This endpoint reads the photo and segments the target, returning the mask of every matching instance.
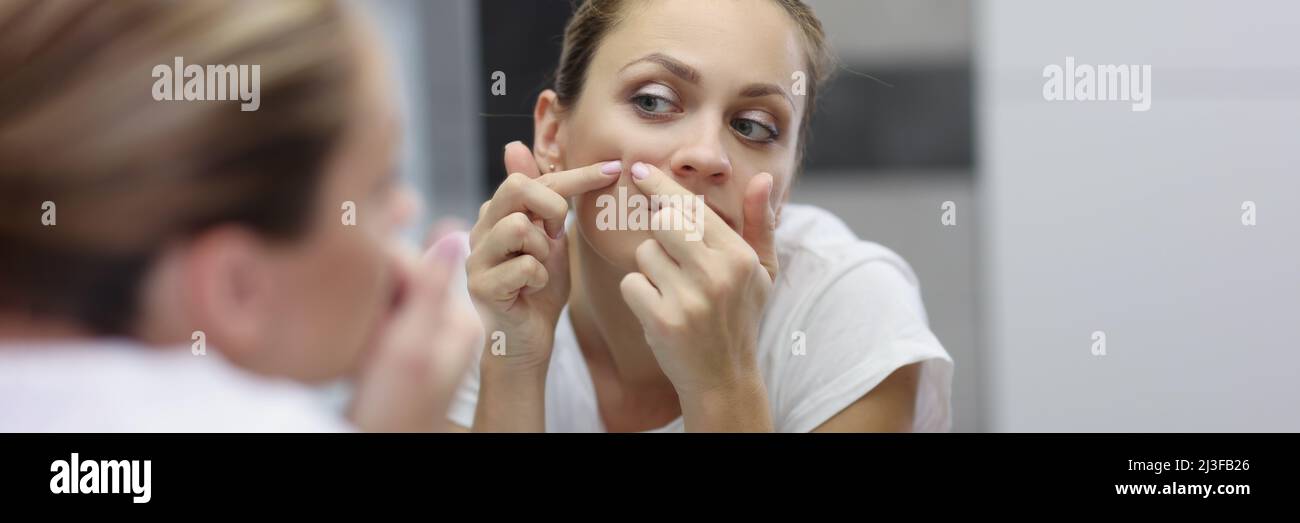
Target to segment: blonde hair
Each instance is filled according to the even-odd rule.
[[[14,0],[0,3],[0,242],[7,254],[0,261],[0,310],[71,319],[101,334],[127,334],[135,315],[137,290],[156,252],[170,241],[224,223],[238,223],[272,239],[292,239],[303,231],[321,176],[323,162],[341,134],[354,100],[354,48],[344,34],[348,19],[338,2],[311,0],[113,0]],[[239,101],[158,101],[153,98],[154,66],[171,65],[177,56],[194,65],[260,64],[260,109],[241,112]],[[55,205],[56,226],[40,221],[46,201]]]

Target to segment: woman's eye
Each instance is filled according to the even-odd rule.
[[[747,139],[760,142],[774,142],[778,135],[776,129],[765,124],[750,119],[738,118],[731,121],[731,127],[740,134]]]
[[[640,94],[633,97],[632,101],[638,110],[648,113],[660,114],[670,112],[674,109],[673,104],[668,100],[658,96],[647,94]]]

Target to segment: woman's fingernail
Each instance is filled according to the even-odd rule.
[[[641,180],[646,179],[649,175],[649,171],[647,166],[640,162],[635,162],[631,168],[631,172],[634,178]]]
[[[611,161],[601,166],[600,171],[604,174],[610,175],[617,174],[621,173],[622,169],[622,165],[621,161]]]
[[[435,246],[435,250],[438,257],[446,261],[454,262],[459,261],[463,254],[463,247],[466,235],[462,232],[453,232],[440,239]]]

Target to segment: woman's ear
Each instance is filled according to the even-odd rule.
[[[277,315],[272,298],[276,294],[273,264],[266,247],[252,232],[228,225],[204,232],[193,240],[185,260],[186,304],[194,330],[203,330],[208,343],[236,363],[249,363],[268,356],[261,353],[275,339],[271,331],[272,323]]]
[[[533,152],[542,172],[549,172],[551,164],[556,166],[555,170],[564,169],[561,126],[563,122],[561,111],[555,91],[548,89],[542,92],[538,97],[534,112],[534,129]]]

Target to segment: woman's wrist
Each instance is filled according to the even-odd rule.
[[[508,350],[494,350],[490,339],[480,358],[480,388],[491,391],[495,397],[512,404],[530,404],[536,399],[544,397],[545,383],[550,361],[549,346],[540,351],[529,350],[512,353]]]
[[[534,329],[525,329],[523,333],[498,329],[488,330],[489,335],[484,339],[484,345],[480,358],[480,365],[482,370],[492,369],[502,375],[545,375],[549,366],[551,352],[554,342],[554,327],[537,333]]]
[[[773,428],[766,388],[761,376],[754,372],[743,375],[720,386],[704,390],[681,394],[680,399],[686,432],[772,432]]]
[[[549,354],[542,356],[531,354],[505,354],[492,352],[490,343],[483,351],[480,357],[480,364],[481,372],[486,374],[490,371],[496,375],[510,379],[509,376],[545,376],[548,370],[550,359]]]
[[[473,430],[477,432],[543,432],[545,428],[545,386],[547,371],[547,364],[512,362],[506,355],[495,355],[485,351],[480,364],[480,386]]]

